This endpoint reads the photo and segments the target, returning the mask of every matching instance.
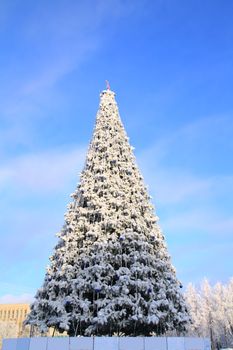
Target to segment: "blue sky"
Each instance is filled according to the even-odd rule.
[[[30,299],[42,282],[48,259],[57,240],[55,236],[63,224],[63,215],[70,200],[69,195],[75,189],[92,132],[99,101],[99,92],[105,88],[105,79],[109,80],[117,98],[121,116],[151,195],[179,278],[185,285],[189,282],[198,283],[206,276],[213,284],[217,281],[225,282],[232,276],[233,224],[233,104],[232,100],[233,82],[233,25],[232,20],[233,2],[229,0],[222,1],[140,0],[51,1],[1,0],[0,5],[0,172],[0,228],[1,244],[0,267],[0,302],[24,301]]]

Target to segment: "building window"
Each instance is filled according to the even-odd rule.
[[[16,319],[18,319],[18,309],[16,312]]]
[[[10,319],[10,310],[8,310],[8,319]]]

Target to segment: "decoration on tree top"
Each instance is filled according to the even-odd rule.
[[[107,80],[106,79],[106,84],[107,90],[111,90],[109,81]]]

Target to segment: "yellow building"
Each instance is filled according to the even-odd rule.
[[[32,329],[29,325],[25,327],[23,323],[26,317],[30,310],[30,304],[0,304],[0,350],[1,346],[2,338],[10,338],[27,337],[31,334],[35,335],[36,331],[38,336],[40,334],[39,330],[37,333],[36,329]],[[48,331],[47,336],[55,336],[60,334],[51,327]],[[66,335],[65,331],[63,334]]]
[[[14,328],[15,325],[15,333],[17,337],[21,336],[23,332],[23,321],[25,320],[26,316],[30,309],[30,305],[28,304],[0,304],[0,322],[3,326],[5,325],[9,325],[9,327]]]

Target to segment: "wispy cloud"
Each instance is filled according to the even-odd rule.
[[[213,117],[203,118],[192,123],[188,123],[177,129],[164,135],[153,144],[138,155],[139,164],[143,169],[146,181],[149,185],[150,190],[156,197],[156,201],[162,204],[177,203],[195,199],[213,198],[216,194],[231,191],[233,178],[231,172],[227,173],[221,173],[218,163],[222,156],[221,154],[217,153],[219,146],[222,143],[223,148],[227,146],[226,132],[230,134],[233,129],[233,125],[230,117],[211,116]],[[210,165],[215,168],[211,175],[204,169]],[[203,164],[203,160],[206,160],[206,164]]]
[[[8,71],[7,79],[4,82],[4,98],[1,103],[2,115],[8,117],[12,118],[27,111],[30,106],[35,109],[40,108],[41,101],[46,99],[47,91],[51,91],[55,92],[57,83],[73,71],[78,71],[84,62],[101,48],[105,41],[111,33],[111,30],[105,30],[105,27],[122,17],[135,12],[141,5],[138,3],[133,4],[128,1],[127,2],[112,0],[107,2],[102,0],[99,0],[94,2],[90,1],[80,2],[70,1],[68,7],[66,2],[62,1],[55,6],[51,3],[41,6],[36,4],[28,7],[29,16],[22,17],[18,31],[21,42],[26,44],[30,49],[29,53],[22,64],[22,70],[18,70],[16,66],[6,65],[4,70]],[[14,12],[18,11],[17,4],[8,9],[8,16],[14,18]],[[5,91],[9,91],[8,95]]]
[[[150,189],[155,195],[155,199],[157,199],[159,203],[165,205],[169,203],[171,204],[180,203],[185,200],[199,196],[199,198],[207,194],[210,194],[214,183],[212,179],[204,179],[189,173],[175,170],[171,172],[165,170],[167,169],[161,170],[158,169],[155,175],[154,181],[151,182]]]
[[[74,177],[74,170],[81,169],[83,165],[86,150],[85,147],[77,147],[72,149],[66,149],[58,148],[37,153],[31,154],[26,154],[22,156],[13,158],[10,161],[0,168],[0,188],[4,188],[6,185],[12,188],[13,187],[16,192],[28,191],[40,193],[63,190],[64,186],[70,179]]]
[[[166,219],[163,223],[163,227],[171,231],[174,230],[182,232],[186,231],[187,232],[189,231],[193,233],[194,231],[199,232],[211,239],[214,235],[218,235],[219,239],[225,239],[231,236],[233,231],[233,218],[225,216],[221,213],[215,212],[215,209],[207,208],[203,209],[192,209],[182,211],[181,213],[177,213],[172,217]]]
[[[33,300],[33,296],[31,294],[23,293],[25,294],[17,295],[7,294],[0,297],[0,304],[6,304],[27,303],[31,303]]]

